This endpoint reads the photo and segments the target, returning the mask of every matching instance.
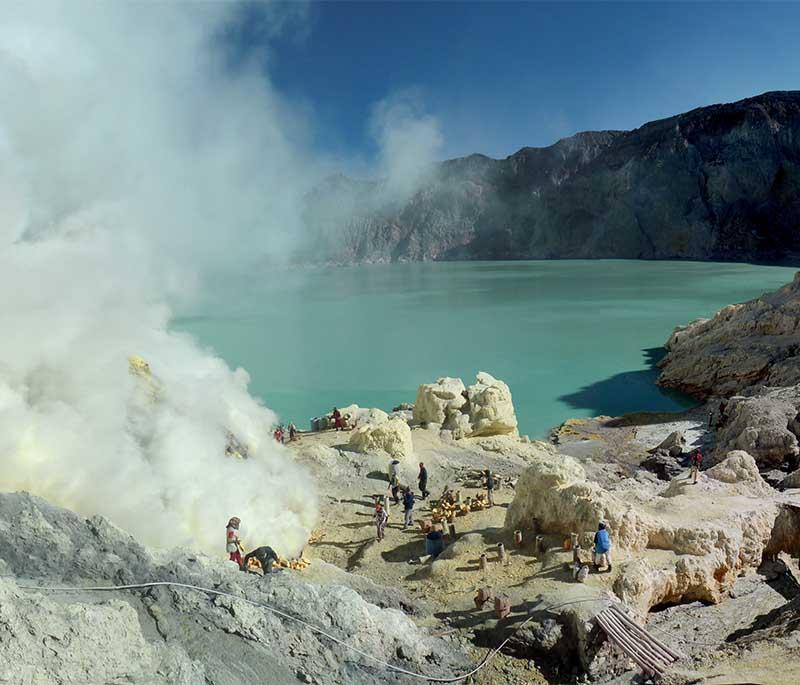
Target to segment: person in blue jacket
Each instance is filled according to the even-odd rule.
[[[598,526],[598,530],[595,534],[594,538],[595,570],[599,571],[600,566],[607,565],[607,571],[611,572],[612,568],[611,559],[611,542],[610,537],[604,522],[600,522]]]

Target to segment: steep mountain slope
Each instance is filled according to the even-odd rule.
[[[330,179],[309,196],[306,218],[314,244],[305,251],[305,258],[345,261],[558,258],[611,258],[753,260],[775,261],[800,253],[800,91],[768,93],[738,102],[701,108],[628,131],[583,132],[545,148],[524,148],[502,161],[478,155],[447,161],[433,169],[419,190],[408,199],[389,198],[381,181],[356,181],[340,176]]]

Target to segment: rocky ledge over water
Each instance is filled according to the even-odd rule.
[[[800,255],[800,117],[800,91],[771,92],[737,102],[704,107],[644,125],[632,131],[582,132],[544,148],[524,148],[502,160],[477,154],[436,164],[412,195],[403,198],[389,192],[382,181],[358,181],[341,176],[329,179],[309,195],[306,217],[311,243],[303,252],[303,259],[348,262],[487,259],[609,258],[776,261]]]
[[[744,449],[755,458],[764,471],[772,470],[771,480],[783,483],[783,487],[797,487],[800,483],[800,471],[787,476],[800,465],[800,278],[800,272],[789,285],[750,301],[725,307],[709,319],[700,319],[676,328],[666,344],[667,354],[659,363],[662,372],[657,382],[664,387],[677,389],[709,402],[709,421],[714,422],[717,430],[716,448],[711,459],[718,459],[730,449]]]

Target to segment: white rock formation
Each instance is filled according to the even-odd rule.
[[[732,450],[746,450],[762,466],[777,466],[787,461],[793,465],[797,465],[800,448],[798,444],[797,432],[800,428],[796,419],[800,402],[800,387],[792,387],[764,390],[750,397],[735,396],[729,400],[725,409],[726,421],[719,431],[714,459],[719,459]]]
[[[507,384],[484,372],[478,372],[476,383],[468,388],[469,408],[469,416],[472,427],[470,435],[474,437],[517,433],[517,420],[510,390]]]
[[[351,431],[349,442],[350,447],[363,453],[381,450],[396,458],[401,460],[413,457],[414,451],[411,436],[411,431],[407,423],[401,419],[397,418],[389,419],[370,423],[364,423]]]
[[[467,399],[463,396],[465,387],[461,379],[446,377],[438,379],[435,383],[423,384],[419,386],[413,412],[414,422],[424,424],[431,423],[444,424],[453,414],[460,413]]]
[[[447,377],[438,379],[436,383],[424,384],[419,387],[413,413],[414,423],[439,426],[443,429],[451,432],[453,438],[492,436],[496,435],[517,434],[517,421],[510,390],[507,384],[484,372],[478,372],[476,383],[466,388],[461,380]]]
[[[759,495],[771,498],[775,491],[764,481],[759,472],[758,467],[753,457],[745,451],[738,450],[729,452],[723,461],[702,473],[704,478],[709,478],[730,485],[737,493],[745,495]]]
[[[610,529],[615,556],[637,560],[628,576],[627,566],[617,584],[623,598],[644,613],[654,604],[691,599],[718,602],[740,573],[757,567],[770,540],[779,509],[774,492],[760,477],[754,459],[744,452],[733,452],[720,464],[704,472],[697,486],[685,479],[674,479],[661,496],[656,489],[640,497],[630,490],[616,494],[587,479],[584,468],[574,459],[560,455],[550,446],[540,443],[532,446],[538,453],[530,457],[531,465],[517,481],[514,500],[506,513],[506,528],[568,535],[573,532],[584,535],[595,530],[599,521],[605,521]],[[649,550],[662,550],[674,553],[673,557],[658,556],[660,566],[650,569]]]
[[[377,408],[362,408],[355,404],[352,404],[338,409],[344,418],[349,415],[349,421],[352,426],[357,426],[369,423],[375,424],[385,422],[388,418],[388,414],[382,410]]]

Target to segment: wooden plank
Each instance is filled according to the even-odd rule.
[[[651,671],[660,674],[666,669],[666,664],[649,650],[648,645],[637,641],[637,638],[626,631],[626,627],[612,613],[605,617],[606,622],[614,633],[622,639],[631,651],[635,652],[639,656],[640,660],[647,664]]]
[[[676,652],[635,622],[624,612],[617,605],[611,605],[610,610],[623,619],[635,631],[645,636],[656,645],[659,647],[675,661],[679,660],[683,656]]]
[[[663,671],[668,667],[671,662],[671,658],[654,651],[652,643],[629,631],[627,626],[612,612],[606,619],[613,628],[627,635],[631,643],[639,649],[647,658],[652,663],[657,667],[659,671]]]
[[[636,651],[631,649],[625,642],[614,630],[607,626],[606,629],[608,638],[610,642],[615,648],[619,650],[627,657],[633,660],[641,671],[647,676],[654,677],[658,675],[658,670],[653,664],[643,657]]]
[[[632,642],[631,637],[625,634],[624,628],[619,624],[613,622],[613,617],[610,612],[602,616],[598,614],[597,618],[609,638],[612,642],[628,656],[634,660],[644,672],[652,676],[659,675],[665,670],[641,647]]]

